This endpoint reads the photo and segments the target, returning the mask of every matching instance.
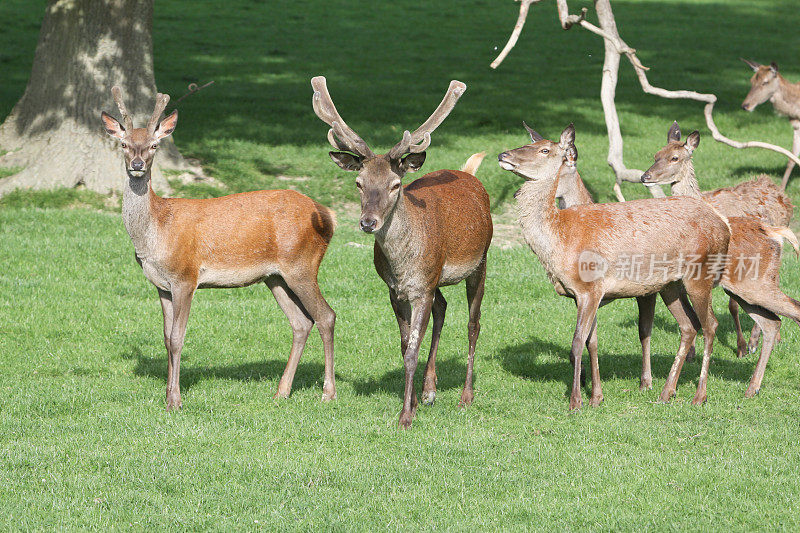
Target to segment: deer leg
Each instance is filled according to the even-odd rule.
[[[432,306],[432,310],[433,326],[430,351],[424,374],[423,383],[422,403],[425,405],[433,405],[435,401],[437,380],[436,371],[436,358],[440,336],[444,322],[447,303],[440,290],[437,287]]]
[[[289,321],[293,334],[292,346],[285,370],[279,382],[274,398],[289,398],[295,373],[309,335],[314,323],[294,293],[288,287],[283,279],[277,276],[272,276],[265,281]]]
[[[639,390],[648,390],[652,388],[651,355],[651,335],[655,310],[656,294],[636,298],[639,313],[638,324],[639,337],[642,349],[642,366]]]
[[[670,284],[663,288],[660,294],[668,309],[678,323],[681,337],[679,348],[663,389],[659,397],[659,401],[668,402],[676,393],[678,379],[683,365],[691,348],[693,348],[699,326],[695,327],[694,322],[698,320],[693,310],[686,300],[684,288],[676,282]]]
[[[186,284],[172,288],[173,321],[170,336],[170,357],[172,368],[171,378],[167,385],[166,402],[168,411],[180,409],[182,405],[179,382],[180,372],[180,361],[192,299],[197,286]]]
[[[474,398],[473,382],[474,372],[474,358],[476,346],[480,331],[481,304],[484,293],[486,272],[486,257],[484,256],[483,262],[477,271],[471,275],[466,280],[467,301],[469,310],[468,329],[468,357],[465,383],[458,406],[464,407],[470,405]]]
[[[730,298],[728,308],[734,323],[737,340],[737,357],[742,358],[748,353],[749,349],[748,344],[745,340],[742,332],[739,314],[739,306],[734,298]],[[753,331],[751,334],[751,343],[753,338],[753,333],[757,330],[755,325]]]
[[[411,309],[410,304],[406,301],[400,301],[395,292],[391,289],[389,289],[390,299],[391,305],[397,320],[401,338],[401,357],[403,357],[407,348],[410,324]]]
[[[591,396],[589,404],[592,407],[597,407],[603,402],[603,395],[599,371],[598,350],[597,321],[596,316],[589,335],[586,342],[586,346],[590,357],[591,373]]]
[[[761,385],[769,358],[776,342],[778,333],[780,329],[781,321],[779,317],[770,311],[762,307],[749,304],[743,300],[741,303],[746,312],[760,325],[764,333],[764,337],[760,356],[748,387],[745,393],[745,398],[752,398],[760,391]]]
[[[172,296],[170,292],[158,289],[158,292],[162,308],[163,318],[163,328],[164,342],[167,352],[168,373],[167,378],[167,387],[172,381],[173,367],[172,363],[170,338],[173,322],[173,311]],[[166,394],[169,395],[169,389]]]
[[[334,332],[336,315],[322,295],[315,277],[306,277],[302,279],[289,279],[284,276],[284,281],[290,290],[296,295],[303,307],[310,317],[316,324],[322,339],[325,363],[322,400],[327,401],[335,399],[336,395],[334,367]]]
[[[800,155],[800,121],[792,121],[793,131],[793,140],[791,153],[796,156]],[[794,161],[790,159],[788,162],[781,184],[781,189],[785,190],[789,180],[792,171],[795,165]]]
[[[714,337],[718,323],[713,313],[712,306],[711,291],[713,287],[713,281],[708,278],[707,265],[697,278],[688,278],[684,280],[688,295],[701,322],[704,340],[704,350],[701,370],[696,393],[692,401],[693,406],[705,403],[707,399],[707,382]]]
[[[404,400],[399,419],[399,425],[403,428],[410,427],[416,411],[417,403],[413,381],[418,361],[418,356],[421,342],[425,334],[431,311],[434,295],[428,294],[412,303],[412,307],[409,338],[407,348],[404,354],[405,379]]]
[[[680,297],[681,304],[686,311],[686,315],[691,319],[691,322],[696,332],[701,331],[701,324],[689,301],[686,293],[685,286],[680,286]],[[686,356],[685,361],[688,362],[692,362],[695,358],[696,352],[694,343],[692,343]]]
[[[583,294],[576,298],[577,309],[577,321],[571,349],[571,357],[574,361],[573,380],[569,406],[570,410],[580,409],[582,405],[581,392],[581,359],[584,346],[590,334],[594,324],[597,311],[601,299],[592,295]]]

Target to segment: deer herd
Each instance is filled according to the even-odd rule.
[[[784,190],[794,163],[789,163],[779,188],[765,175],[731,187],[702,192],[691,159],[701,140],[696,130],[683,139],[677,122],[668,129],[667,144],[655,154],[654,163],[641,177],[643,185],[670,184],[673,196],[616,203],[594,203],[577,170],[576,130],[570,123],[556,141],[547,140],[524,123],[531,143],[499,154],[499,166],[525,180],[515,195],[523,238],[541,262],[556,292],[575,301],[578,314],[569,357],[574,370],[569,409],[582,407],[582,355],[585,347],[589,353],[592,407],[603,402],[598,353],[598,308],[619,298],[636,298],[639,312],[638,329],[642,350],[641,390],[652,388],[650,344],[657,294],[678,323],[680,344],[659,399],[666,402],[675,394],[683,362],[693,357],[698,331],[704,338],[702,365],[693,404],[705,403],[710,360],[717,323],[711,304],[712,289],[718,285],[726,292],[736,331],[738,357],[755,352],[761,341],[761,352],[745,396],[758,394],[769,357],[780,337],[781,315],[800,323],[800,303],[782,292],[778,278],[784,239],[798,251],[798,239],[788,227],[794,208]],[[144,275],[157,289],[162,306],[168,374],[166,392],[167,410],[181,408],[180,361],[193,295],[198,288],[241,287],[264,281],[289,320],[293,334],[291,351],[275,397],[288,397],[301,355],[315,323],[321,335],[324,353],[323,401],[335,399],[334,348],[335,313],[320,291],[317,273],[337,225],[334,211],[293,190],[256,191],[203,200],[158,197],[151,185],[151,166],[160,141],[173,133],[177,124],[177,110],[161,119],[170,97],[158,93],[154,112],[145,128],[135,128],[118,86],[111,89],[122,121],[102,112],[104,131],[120,141],[127,175],[123,195],[123,219]],[[399,329],[406,378],[399,426],[410,427],[418,406],[414,383],[421,344],[432,316],[431,348],[422,378],[422,403],[434,404],[437,390],[436,354],[448,304],[439,288],[465,282],[469,314],[466,377],[459,405],[473,403],[473,370],[493,227],[489,196],[475,174],[485,154],[472,154],[461,170],[438,170],[403,185],[403,177],[422,168],[433,132],[443,123],[467,88],[454,80],[431,116],[412,133],[409,129],[387,154],[376,154],[339,114],[328,91],[325,77],[312,78],[314,113],[329,126],[330,159],[344,170],[354,172],[361,203],[360,229],[374,236],[374,267],[386,286]],[[790,120],[795,131],[793,153],[800,153],[800,87],[783,79],[774,63],[768,66],[746,61],[755,72],[743,108],[749,111],[768,100]],[[739,319],[740,306],[755,322],[749,341],[744,340]]]

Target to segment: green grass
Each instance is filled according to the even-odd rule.
[[[770,362],[760,396],[746,402],[742,396],[756,360],[735,358],[735,338],[723,295],[714,296],[720,324],[705,407],[689,406],[700,369],[696,363],[685,366],[677,399],[668,406],[655,402],[677,346],[677,327],[662,305],[658,307],[653,340],[654,391],[638,392],[640,359],[634,302],[618,302],[600,310],[600,362],[606,403],[569,415],[566,394],[572,376],[567,356],[575,319],[574,304],[556,296],[537,260],[526,247],[491,248],[476,366],[476,400],[466,411],[456,407],[465,372],[466,308],[463,286],[443,290],[450,304],[439,355],[439,394],[435,407],[421,409],[410,432],[395,428],[403,386],[399,339],[385,287],[372,268],[371,238],[359,233],[343,205],[357,200],[352,180],[328,161],[324,126],[311,112],[309,78],[324,73],[341,114],[377,149],[388,147],[427,117],[453,77],[471,86],[451,116],[435,134],[426,169],[458,166],[474,151],[487,150],[491,156],[479,171],[498,212],[504,212],[519,180],[492,164],[493,154],[524,143],[523,118],[551,138],[572,120],[577,126],[582,174],[600,200],[610,200],[613,178],[605,163],[606,137],[598,98],[603,44],[591,34],[558,30],[553,3],[539,5],[508,61],[495,73],[487,66],[516,19],[516,3],[483,1],[367,4],[341,0],[309,4],[241,2],[221,10],[215,2],[156,2],[155,65],[160,88],[179,97],[189,81],[215,79],[215,86],[185,100],[175,142],[231,191],[292,185],[340,211],[340,226],[319,273],[322,290],[338,314],[336,337],[337,401],[322,405],[322,348],[316,332],[310,339],[289,400],[272,400],[291,342],[291,330],[266,287],[199,292],[194,302],[182,364],[183,411],[170,415],[163,411],[166,364],[157,294],[141,273],[120,217],[103,197],[82,191],[15,193],[0,200],[0,527],[4,529],[380,529],[709,530],[796,529],[800,528],[798,328],[788,324]],[[789,143],[790,127],[769,110],[739,111],[750,73],[737,57],[777,61],[790,79],[800,79],[796,56],[800,15],[791,2],[697,2],[614,2],[622,36],[638,49],[654,84],[718,93],[718,126],[731,137]],[[700,105],[642,96],[626,65],[617,91],[629,166],[646,167],[674,118],[688,131],[703,126]],[[24,89],[44,3],[7,0],[0,5],[6,31],[0,34],[0,116],[8,112]],[[764,151],[737,151],[715,143],[706,134],[694,159],[704,188],[730,184],[762,170],[779,176],[784,162]],[[800,295],[799,260],[786,253],[781,280],[786,293]],[[180,194],[206,196],[220,192],[190,184]],[[643,197],[647,193],[628,184],[625,194]],[[304,181],[282,181],[278,176],[311,177]]]

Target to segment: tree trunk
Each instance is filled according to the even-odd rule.
[[[142,127],[154,108],[156,89],[153,71],[152,34],[153,0],[48,0],[30,77],[25,93],[0,127],[0,149],[8,151],[0,160],[0,167],[23,167],[20,172],[0,181],[0,194],[19,188],[39,189],[83,186],[102,193],[121,190],[124,178],[123,159],[116,142],[102,132],[100,114],[102,110],[117,115],[110,89],[115,84],[120,86],[136,125]],[[168,189],[162,170],[166,168],[184,170],[190,169],[172,142],[163,142],[153,167],[153,180],[155,188]]]

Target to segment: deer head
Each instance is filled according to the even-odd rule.
[[[407,172],[415,172],[421,168],[426,158],[425,151],[431,143],[431,134],[447,117],[466,88],[464,82],[452,81],[442,101],[430,117],[412,133],[406,130],[401,140],[388,153],[381,155],[374,154],[362,138],[346,125],[338,113],[328,92],[325,76],[317,76],[310,81],[314,90],[312,105],[317,116],[331,127],[328,133],[328,141],[337,150],[329,152],[331,159],[344,170],[358,172],[356,183],[361,199],[361,210],[360,227],[364,232],[371,233],[379,231],[397,206],[402,186],[402,179]]]
[[[501,168],[512,172],[528,180],[538,180],[545,176],[555,177],[559,169],[563,163],[574,168],[576,164],[578,155],[574,144],[575,138],[575,129],[573,124],[568,125],[562,132],[558,143],[545,139],[523,122],[531,140],[530,144],[499,154],[498,161]]]
[[[647,184],[674,184],[681,180],[687,175],[685,171],[691,163],[691,156],[699,145],[700,135],[696,129],[687,137],[685,142],[681,143],[681,132],[677,122],[673,122],[668,132],[668,144],[654,155],[654,164],[641,176],[641,182]]]
[[[176,126],[178,114],[176,110],[159,123],[159,119],[170,99],[169,95],[157,93],[155,108],[146,128],[134,128],[132,119],[122,99],[121,91],[118,86],[114,86],[111,91],[120,112],[124,125],[104,111],[100,114],[106,133],[121,141],[121,146],[124,154],[127,174],[137,178],[150,175],[149,171],[160,140],[172,134]]]
[[[771,99],[774,94],[779,89],[778,68],[777,64],[773,62],[769,65],[761,65],[755,62],[748,60],[741,58],[756,73],[750,78],[751,88],[742,104],[742,108],[747,111],[751,112],[759,105]]]

